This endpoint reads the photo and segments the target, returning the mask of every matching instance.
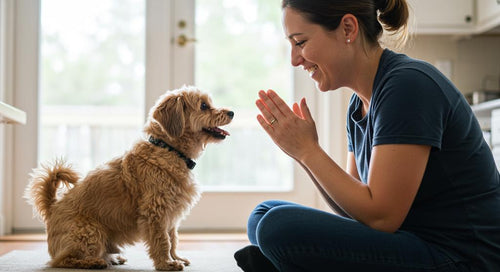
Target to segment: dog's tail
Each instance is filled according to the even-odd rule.
[[[24,197],[33,206],[34,214],[38,214],[45,223],[51,214],[51,207],[57,200],[56,194],[61,182],[69,189],[79,180],[79,175],[69,166],[62,160],[56,160],[52,166],[43,165],[39,168],[33,170],[30,182],[25,191]]]

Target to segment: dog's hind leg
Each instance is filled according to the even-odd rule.
[[[56,254],[50,264],[52,267],[67,268],[92,269],[103,269],[108,267],[108,263],[104,258],[106,255],[104,242],[106,239],[103,231],[100,230],[98,224],[94,224],[85,219],[79,222],[76,222],[74,227],[70,232],[65,241],[61,241],[66,245],[64,249]]]
[[[169,231],[170,240],[171,244],[170,254],[174,260],[178,260],[183,262],[186,266],[190,265],[190,261],[185,258],[179,257],[176,252],[176,250],[178,242],[178,237],[177,226]]]
[[[65,257],[67,258],[63,258],[60,262],[56,263],[52,263],[53,268],[54,267],[60,268],[87,269],[105,269],[108,267],[108,263],[102,258],[92,257],[87,257],[82,259],[78,258],[70,257]]]

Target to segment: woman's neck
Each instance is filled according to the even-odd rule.
[[[356,94],[361,100],[363,104],[363,109],[362,113],[364,117],[369,109],[371,97],[372,96],[373,86],[378,67],[383,50],[380,46],[375,47],[377,48],[372,49],[367,52],[364,50],[360,50],[361,53],[355,57],[355,69],[352,71],[358,71],[354,73],[353,83],[351,87]]]

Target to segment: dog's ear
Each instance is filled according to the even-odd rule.
[[[182,97],[178,96],[168,97],[163,103],[161,103],[153,113],[153,118],[160,124],[167,133],[169,137],[175,138],[181,136],[184,131],[185,122],[184,111],[184,105]]]

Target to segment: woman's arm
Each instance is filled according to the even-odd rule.
[[[334,211],[339,215],[343,216],[344,217],[351,218],[342,208],[337,205],[323,188],[318,182],[315,177],[309,170],[305,165],[300,162],[299,163],[303,168],[309,176],[321,194],[322,196],[333,211]]]
[[[346,171],[353,177],[358,180],[360,180],[360,178],[359,173],[357,168],[355,159],[354,154],[353,152],[348,152],[347,157],[347,167]]]
[[[399,228],[406,217],[420,185],[430,153],[430,146],[396,144],[375,146],[372,151],[368,180],[367,184],[360,182],[358,175],[354,173],[352,165],[353,160],[351,155],[349,168],[350,173],[346,172],[331,159],[318,144],[317,134],[314,122],[304,99],[299,104],[294,104],[292,109],[273,91],[263,92],[259,93],[260,99],[256,103],[262,113],[258,118],[259,122],[277,145],[286,153],[303,165],[314,179],[334,202],[353,218],[373,228],[384,231],[393,232]],[[271,126],[269,120],[277,119]]]
[[[367,185],[361,182],[341,169],[320,147],[311,148],[311,152],[300,160],[308,169],[332,199],[341,206],[343,210],[357,220],[375,229],[388,232],[394,232],[401,226],[412,204],[421,182],[430,151],[430,146],[394,144],[375,146],[372,152],[371,163]]]
[[[303,163],[299,162],[299,163],[303,168],[309,176],[327,203],[333,211],[342,216],[349,218],[351,218],[350,214],[349,216],[337,203],[336,204],[328,194],[318,182],[315,177]],[[347,159],[347,173],[354,177],[356,179],[360,179],[358,173],[354,156],[352,152],[348,152]]]

